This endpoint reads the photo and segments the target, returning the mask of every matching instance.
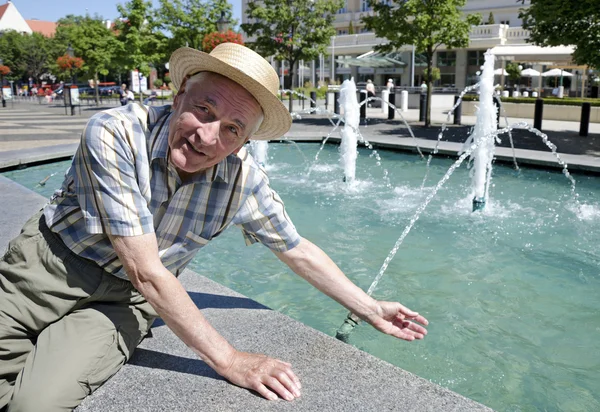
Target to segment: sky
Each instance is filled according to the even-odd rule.
[[[69,14],[80,15],[85,15],[87,11],[92,16],[96,14],[100,15],[104,19],[108,19],[113,20],[118,17],[117,4],[123,4],[126,0],[12,0],[13,3],[25,19],[32,19],[36,18],[40,20],[55,21]],[[241,0],[228,0],[233,7],[233,18],[238,19],[238,24],[241,23]],[[156,8],[159,4],[159,0],[152,0]],[[0,0],[0,5],[5,4],[7,0]]]

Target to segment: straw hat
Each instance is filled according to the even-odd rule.
[[[277,97],[279,86],[279,79],[274,69],[263,57],[250,49],[241,45],[233,43],[222,43],[216,47],[208,54],[188,47],[180,48],[173,52],[169,61],[170,75],[174,86],[177,91],[184,79],[189,75],[204,71],[214,72],[230,79],[244,87],[255,98],[262,108],[264,118],[259,130],[250,138],[258,140],[266,140],[283,136],[290,129],[292,120],[289,111]]]

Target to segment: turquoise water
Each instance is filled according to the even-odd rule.
[[[453,175],[416,224],[392,262],[373,296],[379,299],[399,301],[426,316],[430,320],[429,335],[422,341],[409,343],[379,334],[367,325],[360,325],[350,339],[353,345],[416,374],[501,411],[600,411],[600,361],[598,346],[600,338],[600,178],[576,175],[579,206],[571,198],[569,183],[561,173],[525,169],[519,173],[498,165],[494,170],[492,199],[484,213],[471,214],[467,188],[468,170],[463,166]],[[356,187],[349,188],[342,183],[336,146],[326,146],[309,180],[304,178],[308,159],[314,159],[318,144],[271,144],[269,150],[271,183],[286,203],[287,210],[301,234],[323,248],[352,280],[366,291],[411,216],[452,163],[446,159],[434,159],[424,192],[420,188],[426,165],[416,156],[381,151],[382,167],[376,166],[376,159],[361,149],[358,159]],[[261,245],[245,247],[240,233],[234,227],[209,244],[189,268],[332,336],[347,314],[345,310],[292,273]],[[3,174],[30,188],[54,171],[67,169],[68,163],[59,163]],[[58,173],[45,186],[33,189],[48,197],[63,179]],[[383,168],[387,169],[393,188],[385,187]]]

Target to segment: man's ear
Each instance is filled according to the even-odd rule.
[[[186,89],[186,84],[190,76],[186,76],[183,80],[175,97],[174,100],[172,107],[173,109],[177,109],[180,100],[185,93]]]

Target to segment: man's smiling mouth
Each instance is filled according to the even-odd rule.
[[[193,144],[188,138],[185,138],[185,140],[190,148],[196,153],[200,155],[206,156],[207,155],[203,152],[197,149]]]

